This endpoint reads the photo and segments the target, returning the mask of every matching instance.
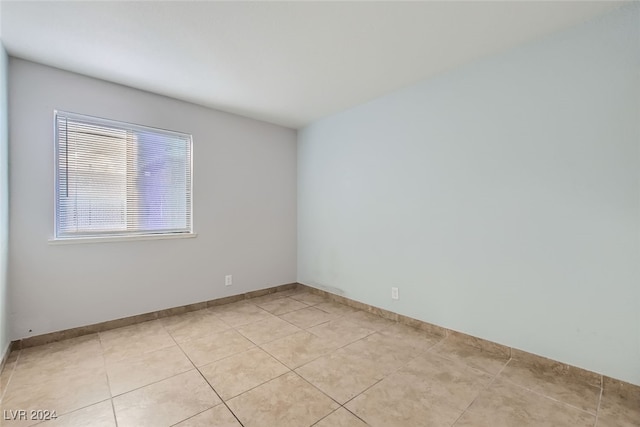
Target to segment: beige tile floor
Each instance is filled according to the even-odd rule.
[[[37,425],[75,427],[243,426],[274,427],[442,426],[471,427],[491,426],[616,427],[640,426],[640,397],[601,388],[601,383],[570,376],[557,375],[515,359],[483,352],[454,338],[441,338],[298,290],[293,290],[153,321],[12,353],[0,377],[1,426]],[[58,418],[52,421],[12,420],[21,411],[56,411]]]

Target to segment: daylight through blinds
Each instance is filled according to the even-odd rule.
[[[115,235],[191,233],[191,135],[68,113],[56,112],[56,238]]]

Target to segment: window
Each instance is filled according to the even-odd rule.
[[[192,137],[186,134],[65,112],[57,111],[55,115],[56,161],[55,216],[55,239],[70,239],[74,238],[192,234],[191,154],[192,150]]]

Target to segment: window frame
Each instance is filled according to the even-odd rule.
[[[193,134],[155,127],[142,125],[128,122],[72,112],[64,110],[53,109],[54,151],[54,161],[53,236],[49,238],[49,243],[53,244],[64,243],[82,243],[164,239],[191,238],[198,236],[194,231],[193,200]],[[189,180],[189,186],[187,190],[189,194],[189,201],[187,207],[187,211],[190,221],[188,231],[137,231],[117,232],[79,233],[75,235],[60,235],[59,225],[60,187],[59,181],[60,175],[59,152],[60,147],[58,128],[58,115],[85,121],[98,126],[103,125],[129,131],[138,132],[136,131],[155,132],[165,135],[175,135],[188,140],[189,158],[188,164]]]

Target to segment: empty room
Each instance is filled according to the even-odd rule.
[[[0,426],[103,427],[640,427],[640,1],[32,1],[0,0]]]

